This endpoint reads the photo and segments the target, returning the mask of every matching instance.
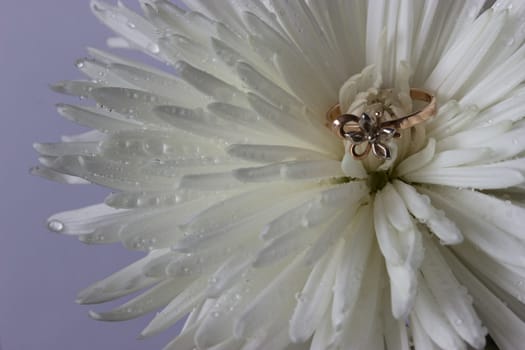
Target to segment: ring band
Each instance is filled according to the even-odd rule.
[[[395,120],[389,121],[382,123],[382,127],[392,127],[396,129],[407,129],[412,127],[420,123],[429,119],[436,114],[437,110],[437,104],[435,96],[421,89],[411,88],[410,91],[410,96],[412,100],[419,101],[427,102],[428,104],[422,109],[418,111],[412,113],[408,115]]]
[[[386,159],[390,159],[390,152],[384,142],[391,138],[400,136],[399,130],[410,128],[427,120],[436,114],[437,110],[437,104],[435,96],[421,89],[410,88],[410,98],[415,101],[421,101],[429,103],[424,108],[397,119],[381,121],[382,111],[376,111],[371,119],[368,114],[364,113],[360,117],[350,114],[341,114],[340,105],[336,104],[329,109],[326,115],[327,122],[326,126],[332,130],[337,137],[345,140],[349,140],[352,144],[350,151],[352,155],[355,159],[364,159],[372,149],[375,156],[379,158]],[[368,142],[364,151],[359,153],[356,147],[363,142]]]

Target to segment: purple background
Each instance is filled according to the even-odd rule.
[[[2,121],[0,144],[0,324],[0,348],[4,350],[33,349],[79,350],[108,349],[159,349],[177,333],[173,328],[156,337],[137,341],[136,337],[153,315],[126,322],[109,323],[92,320],[88,316],[88,309],[105,310],[116,304],[97,306],[79,306],[73,302],[77,292],[88,285],[133,261],[142,255],[127,251],[119,244],[108,246],[87,246],[73,238],[63,237],[47,231],[45,221],[48,216],[56,212],[100,202],[109,191],[95,186],[69,186],[55,183],[29,175],[28,169],[36,163],[37,154],[32,148],[32,142],[57,142],[60,135],[79,132],[83,129],[61,118],[53,107],[56,102],[71,102],[68,98],[54,93],[47,88],[48,84],[61,80],[82,78],[74,66],[74,61],[86,54],[84,47],[89,46],[106,49],[105,38],[112,34],[90,14],[89,1],[47,0],[43,1],[4,1],[0,13],[0,110]],[[135,0],[124,2],[136,8]]]

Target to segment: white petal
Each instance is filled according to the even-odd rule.
[[[383,194],[379,191],[376,195],[373,206],[374,224],[377,240],[382,253],[386,261],[395,264],[402,264],[404,261],[400,243],[397,237],[398,234],[388,221],[386,215],[385,216],[386,210],[382,198]]]
[[[109,207],[103,203],[86,207],[80,209],[72,210],[56,214],[52,216],[48,219],[48,227],[55,232],[74,235],[91,233],[99,227],[105,226],[116,222],[131,215],[131,213],[127,210],[119,210]]]
[[[346,233],[349,224],[356,214],[357,206],[343,210],[338,213],[325,232],[321,235],[318,238],[311,246],[306,253],[304,261],[306,265],[311,265],[323,256],[327,251],[331,247],[338,242],[342,235]]]
[[[475,306],[478,312],[483,319],[490,332],[491,335],[500,349],[505,350],[519,349],[525,342],[525,323],[521,320],[507,308],[503,302],[496,297],[481,283],[450,253],[443,251],[455,274],[465,283],[473,297]]]
[[[437,153],[433,160],[429,163],[428,167],[439,168],[454,167],[468,164],[485,162],[487,159],[498,160],[494,156],[492,149],[488,147],[478,148],[461,149],[445,151]]]
[[[395,189],[391,184],[387,184],[381,191],[381,199],[383,202],[385,212],[384,213],[387,217],[391,225],[398,231],[402,233],[412,228],[412,222],[409,214],[407,208],[403,204],[402,199],[399,195]]]
[[[325,215],[329,215],[336,208],[343,203],[350,206],[360,201],[367,193],[366,186],[360,182],[351,182],[349,183],[337,185],[323,190],[319,193],[313,194],[310,200],[306,201],[301,205],[287,211],[268,224],[261,233],[261,237],[266,239],[280,235],[300,225],[311,226]]]
[[[203,94],[217,101],[230,103],[242,107],[246,107],[248,106],[245,94],[235,87],[208,73],[195,67],[188,63],[183,61],[178,61],[174,66],[175,69],[179,76],[190,85]]]
[[[308,227],[300,226],[292,230],[267,241],[262,249],[257,254],[253,263],[253,266],[258,268],[272,264],[290,255],[298,253],[306,249],[307,246],[311,245],[317,235],[321,232],[322,235],[326,235],[326,230],[331,228],[324,223],[328,220],[333,221],[333,215],[326,217],[321,221],[315,225]],[[318,224],[322,225],[320,231],[318,226]]]
[[[111,63],[108,70],[116,73],[119,77],[140,90],[147,91],[172,100],[175,104],[184,106],[188,108],[196,107],[202,104],[202,95],[192,88],[190,85],[174,76],[161,72],[121,63]]]
[[[252,93],[248,93],[248,100],[253,110],[257,112],[260,117],[263,118],[279,130],[286,133],[297,141],[299,145],[303,144],[310,148],[324,152],[334,152],[341,151],[340,142],[325,128],[314,127],[309,123],[295,119],[287,113],[265,101],[264,99]]]
[[[476,348],[484,347],[486,330],[481,325],[481,321],[478,317],[472,305],[472,301],[465,288],[460,285],[442,256],[435,245],[430,239],[425,237],[425,244],[426,252],[422,267],[423,276],[437,303],[452,327],[467,343]]]
[[[46,179],[60,183],[69,184],[90,184],[90,182],[81,178],[74,176],[67,175],[56,171],[45,166],[35,166],[30,169],[30,173],[33,175],[39,176]]]
[[[397,320],[405,319],[412,309],[417,289],[417,279],[414,271],[410,266],[402,265],[398,265],[387,262],[386,266],[390,281],[391,294],[392,314]]]
[[[525,306],[523,303],[523,295],[525,283],[525,271],[521,269],[504,264],[499,263],[471,245],[469,244],[455,245],[453,250],[469,269],[479,279],[497,296],[507,304],[507,306],[521,318],[525,317]]]
[[[90,96],[98,103],[106,107],[128,117],[133,120],[140,122],[159,124],[164,125],[152,112],[155,106],[169,104],[174,102],[167,99],[148,92],[134,89],[115,87],[96,87],[90,92]]]
[[[331,324],[331,320],[329,316],[329,312],[327,312],[322,320],[322,324],[317,328],[312,338],[312,341],[310,346],[310,350],[332,350],[334,347],[334,330]]]
[[[520,184],[525,181],[525,177],[520,172],[506,168],[500,168],[492,167],[490,168],[478,166],[467,166],[465,167],[437,168],[425,168],[411,173],[404,176],[405,179],[411,182],[415,182],[456,187],[482,189],[496,189],[505,188]]]
[[[127,266],[104,279],[93,284],[87,288],[79,292],[77,298],[77,303],[90,304],[104,302],[129,294],[152,285],[160,280],[157,278],[151,278],[142,274],[142,268],[153,259],[165,252],[162,250],[157,250],[150,253],[145,257]]]
[[[427,196],[419,194],[415,188],[400,181],[396,180],[393,183],[411,213],[421,222],[425,223],[431,230],[435,234],[439,237],[444,244],[455,244],[459,243],[463,240],[463,236],[455,224],[451,220],[446,217],[442,211],[439,211],[431,205],[430,200]]]
[[[405,176],[410,173],[418,170],[422,168],[432,160],[434,156],[435,152],[435,147],[436,143],[434,139],[430,138],[426,146],[421,151],[414,154],[406,158],[396,167],[395,172],[398,176]]]
[[[369,258],[373,240],[372,226],[370,222],[371,209],[369,206],[360,208],[355,216],[355,221],[351,228],[352,232],[349,240],[346,240],[341,263],[339,265],[336,275],[335,283],[333,291],[334,293],[332,308],[332,322],[335,329],[341,328],[344,321],[350,318],[353,312],[359,293],[366,268],[366,264]]]
[[[96,0],[91,0],[91,7],[93,12],[97,17],[100,20],[110,28],[130,42],[135,46],[147,52],[154,54],[158,53],[158,46],[155,42],[155,29],[152,24],[136,14],[122,6],[116,7],[111,6],[103,2]]]
[[[476,191],[460,190],[449,188],[445,188],[441,191],[448,199],[458,204],[469,208],[469,210],[485,220],[525,242],[525,233],[523,229],[522,221],[525,216],[525,208],[519,206],[508,200],[504,200]]]
[[[235,144],[237,145],[232,145],[227,148],[227,153],[235,157],[249,161],[261,163],[274,162],[279,162],[293,160],[308,160],[325,159],[329,157],[329,155],[325,155],[305,148],[292,147],[288,146],[268,145],[255,145],[251,144],[247,145],[241,144]]]
[[[65,143],[34,143],[33,146],[34,149],[43,156],[50,157],[58,157],[70,154],[73,155],[92,155],[98,151],[98,142],[69,142]]]
[[[393,317],[392,310],[389,303],[384,303],[385,310],[383,315],[384,331],[384,335],[386,347],[389,350],[409,350],[409,342],[407,332],[407,325],[405,320],[398,320]],[[387,287],[385,290],[385,296],[386,298],[389,291]]]
[[[341,255],[344,244],[341,243],[332,249],[332,254],[326,255],[320,260],[314,266],[303,289],[300,293],[297,304],[290,321],[290,339],[295,343],[306,342],[312,335],[320,324],[331,301],[332,287],[334,281],[336,269],[341,262]]]
[[[379,315],[381,311],[382,299],[382,295],[380,286],[385,277],[380,260],[380,254],[375,246],[373,252],[369,257],[366,270],[363,275],[363,283],[355,309],[351,316],[344,325],[340,348],[352,350],[369,349],[368,344],[373,338],[383,340],[376,335],[382,333],[381,327],[382,323]]]
[[[201,277],[190,284],[167,305],[164,309],[159,312],[141,333],[141,337],[148,337],[158,333],[168,328],[185,315],[196,305],[204,301],[204,289],[206,282],[206,277]]]
[[[525,242],[521,241],[502,230],[490,222],[472,212],[470,209],[462,206],[457,202],[434,191],[430,192],[426,189],[421,189],[422,192],[428,194],[436,205],[446,211],[448,217],[455,221],[465,238],[477,247],[495,259],[513,266],[525,266],[525,256],[522,254],[525,249]]]
[[[292,307],[295,303],[295,295],[303,286],[309,271],[300,263],[301,257],[299,256],[290,264],[265,288],[252,301],[239,316],[234,328],[234,335],[237,337],[247,337],[254,334],[262,327],[270,322],[274,319],[281,320],[284,313]]]
[[[97,129],[104,132],[115,131],[121,131],[129,129],[135,129],[141,126],[138,122],[120,117],[117,113],[111,113],[101,108],[83,107],[64,104],[58,104],[57,109],[60,114],[66,118],[86,127]]]
[[[501,31],[508,16],[505,12],[494,13],[490,10],[485,12],[477,18],[474,24],[468,31],[464,31],[462,36],[456,42],[441,58],[437,66],[425,84],[446,97],[454,96],[463,92],[460,88],[472,77],[480,63],[486,56],[490,55],[490,50],[493,44],[497,39]]]
[[[512,123],[509,121],[504,121],[494,125],[475,128],[468,128],[468,129],[451,135],[440,140],[439,141],[436,146],[437,151],[442,151],[461,148],[466,148],[473,147],[480,148],[484,147],[486,143],[499,136],[503,135],[512,128]]]
[[[525,72],[519,69],[521,63],[525,58],[525,46],[523,45],[510,56],[510,57],[493,68],[487,75],[483,77],[483,80],[474,86],[465,95],[461,101],[462,105],[476,104],[481,108],[489,106],[500,99],[504,95],[516,88],[519,84],[523,82]],[[492,91],[498,93],[487,94],[487,91]]]
[[[194,338],[195,332],[199,324],[193,324],[184,330],[173,340],[164,347],[163,350],[191,350],[195,349]]]
[[[108,312],[90,312],[91,317],[98,320],[111,321],[120,321],[132,319],[143,315],[166,305],[185,287],[184,281],[168,280],[160,283],[143,293],[122,305]]]
[[[260,167],[242,168],[234,170],[234,176],[242,182],[265,182],[281,180],[311,180],[327,178],[344,177],[341,169],[340,162],[333,160],[315,160],[313,161],[293,161],[278,163],[274,163]]]
[[[283,197],[298,190],[304,186],[296,186],[289,184],[277,184],[237,195],[207,208],[197,215],[188,224],[183,227],[183,230],[189,233],[203,233],[207,231],[220,229],[230,225],[233,219],[238,221],[242,219],[253,215],[270,205],[274,202],[276,198]]]
[[[414,309],[418,319],[421,323],[424,330],[437,345],[444,349],[466,349],[466,345],[452,327],[441,311],[434,297],[431,293],[424,279],[420,279],[420,283],[418,285],[418,292],[415,301]]]
[[[427,333],[423,328],[420,322],[415,313],[412,313],[410,317],[410,324],[412,332],[412,336],[415,349],[436,350],[440,350],[432,341]]]

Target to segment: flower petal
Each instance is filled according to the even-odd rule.
[[[422,272],[425,280],[440,309],[441,309],[453,329],[469,344],[475,348],[484,348],[486,331],[481,325],[481,321],[478,317],[472,306],[472,301],[465,288],[461,286],[435,245],[436,244],[424,235],[426,252],[422,267]]]
[[[455,244],[459,243],[463,240],[463,236],[455,224],[443,214],[445,213],[439,211],[431,205],[430,200],[427,196],[419,194],[415,188],[400,181],[397,180],[393,182],[396,189],[402,198],[409,211],[421,222],[426,224],[431,230],[435,234],[439,237],[444,244]]]
[[[326,255],[317,262],[309,276],[303,289],[300,293],[297,304],[290,321],[290,339],[295,343],[305,342],[312,336],[316,329],[320,324],[331,301],[332,286],[335,278],[336,269],[341,262],[341,255],[343,250],[344,244],[341,241],[337,246],[332,248],[332,254]]]
[[[469,289],[474,299],[474,304],[478,312],[483,319],[497,345],[502,349],[519,349],[525,342],[525,323],[521,320],[506,307],[504,303],[500,300],[465,268],[452,254],[443,250],[442,252],[453,269],[454,273],[462,280]]]

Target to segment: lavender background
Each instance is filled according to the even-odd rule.
[[[54,103],[72,101],[49,90],[47,84],[66,79],[78,79],[82,77],[74,66],[74,60],[85,55],[84,46],[105,48],[105,38],[112,34],[90,14],[89,1],[47,0],[43,1],[4,1],[0,13],[0,112],[1,116],[0,163],[0,350],[33,349],[75,350],[112,349],[160,349],[178,332],[173,328],[151,339],[136,341],[136,337],[152,316],[148,315],[137,320],[117,323],[107,323],[93,320],[88,317],[88,310],[106,310],[115,304],[96,306],[78,306],[74,301],[76,292],[143,255],[127,251],[121,245],[101,246],[86,246],[73,238],[63,237],[47,231],[45,221],[48,216],[56,212],[91,204],[102,200],[109,190],[91,186],[69,186],[55,183],[29,175],[28,169],[37,163],[36,153],[32,148],[32,142],[57,142],[60,135],[80,132],[84,129],[62,119],[55,110]],[[135,1],[123,1],[136,9]],[[141,54],[133,57],[144,59]]]

